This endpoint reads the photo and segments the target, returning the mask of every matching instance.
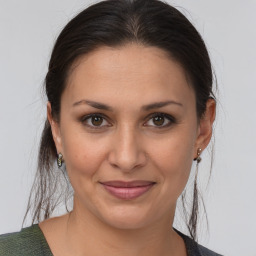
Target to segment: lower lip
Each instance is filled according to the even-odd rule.
[[[112,195],[120,199],[127,200],[129,200],[137,198],[147,192],[155,184],[153,183],[148,185],[139,187],[115,187],[102,184],[107,191]]]

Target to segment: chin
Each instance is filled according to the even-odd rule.
[[[134,230],[143,228],[149,225],[144,219],[136,218],[138,217],[132,218],[123,218],[121,217],[119,218],[115,217],[117,218],[105,220],[108,225],[114,228],[124,230]]]
[[[129,230],[135,229],[139,229],[148,226],[155,221],[155,216],[151,215],[148,211],[143,210],[141,207],[132,206],[128,206],[126,207],[114,207],[108,211],[104,214],[102,213],[100,218],[103,222],[112,227],[118,229],[126,229],[124,230],[131,229]]]

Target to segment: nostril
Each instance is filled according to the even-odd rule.
[[[113,168],[114,167],[116,169],[120,169],[121,171],[128,172],[139,168],[145,165],[146,161],[146,157],[141,154],[143,153],[132,156],[134,157],[129,156],[129,157],[120,156],[112,154],[109,158],[109,162]]]

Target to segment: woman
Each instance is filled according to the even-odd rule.
[[[172,227],[178,197],[182,194],[188,180],[193,160],[200,163],[202,153],[210,142],[216,106],[212,89],[212,72],[210,60],[204,43],[198,32],[184,16],[174,8],[163,2],[154,0],[110,0],[100,2],[86,9],[69,22],[59,36],[53,50],[45,83],[46,93],[48,98],[47,111],[47,118],[40,145],[38,174],[28,208],[33,210],[33,223],[37,223],[16,233],[2,235],[0,239],[0,255],[148,255],[177,255],[182,256],[219,255],[196,243],[197,207],[197,190],[195,177],[192,212],[187,224],[191,238]],[[50,218],[58,201],[58,187],[61,183],[61,170],[69,178],[73,191],[73,210],[62,216]],[[59,170],[55,168],[56,160]]]

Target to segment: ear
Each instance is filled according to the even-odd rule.
[[[62,152],[62,147],[61,136],[59,122],[56,121],[52,116],[52,111],[51,104],[49,101],[47,104],[47,117],[50,124],[52,133],[53,139],[54,140],[57,151],[57,153]]]
[[[214,99],[208,99],[207,103],[206,104],[206,110],[199,123],[198,129],[198,133],[195,145],[195,150],[194,155],[196,159],[197,155],[197,151],[199,147],[200,148],[203,150],[206,148],[210,141],[212,136],[212,129],[213,123],[215,119],[216,111],[216,103]]]

